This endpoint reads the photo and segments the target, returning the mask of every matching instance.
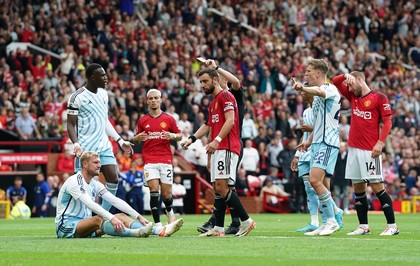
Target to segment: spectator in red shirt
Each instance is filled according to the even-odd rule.
[[[50,61],[50,57],[49,55],[45,56],[45,60],[46,61],[42,62],[42,57],[41,55],[37,55],[35,59],[35,66],[33,63],[33,56],[31,53],[28,57],[28,64],[34,79],[35,80],[40,79],[44,79],[46,75],[46,69]]]
[[[57,170],[61,172],[66,172],[73,173],[74,171],[74,155],[68,150],[65,151],[65,152],[59,155],[57,162]]]

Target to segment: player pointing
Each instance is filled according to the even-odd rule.
[[[300,83],[293,80],[293,89],[301,91],[314,96],[312,107],[314,120],[313,131],[307,140],[296,147],[302,151],[306,151],[308,147],[312,145],[312,154],[310,174],[309,180],[311,185],[315,190],[320,202],[321,214],[324,215],[323,224],[317,229],[311,232],[304,233],[307,235],[330,235],[339,229],[339,225],[336,220],[334,210],[334,203],[330,192],[324,184],[325,176],[333,174],[339,149],[339,128],[338,123],[340,107],[340,94],[335,86],[326,82],[326,76],[329,70],[327,62],[321,59],[311,59],[308,63],[305,74],[305,78],[309,86],[304,86]]]

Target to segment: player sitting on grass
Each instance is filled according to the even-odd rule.
[[[87,151],[82,154],[80,160],[83,169],[67,179],[60,190],[58,197],[56,220],[55,218],[57,238],[73,238],[94,237],[106,234],[114,236],[141,237],[147,237],[151,234],[152,228],[152,224],[136,211],[129,206],[126,202],[116,197],[106,189],[104,185],[94,178],[99,175],[100,168],[101,166],[99,156],[96,152]],[[96,195],[106,200],[118,209],[128,214],[136,219],[135,221],[122,213],[115,215],[111,214],[95,202]],[[173,224],[169,224],[165,230],[166,236],[170,236],[180,228]],[[92,211],[99,215],[92,217]]]

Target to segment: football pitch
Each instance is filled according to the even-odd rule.
[[[309,219],[309,214],[253,214],[252,218],[256,221],[258,227],[246,237],[240,238],[234,236],[199,238],[195,227],[205,222],[209,215],[183,215],[185,223],[179,232],[169,238],[163,238],[152,236],[148,238],[125,238],[105,236],[101,238],[89,239],[56,239],[55,227],[53,218],[22,220],[0,220],[0,266],[18,265],[150,265],[292,265],[420,265],[420,236],[419,232],[420,214],[395,214],[400,231],[400,235],[384,237],[379,235],[385,227],[385,217],[381,214],[369,214],[369,219],[372,235],[350,237],[345,234],[357,227],[357,216],[353,214],[344,216],[344,228],[332,236],[324,237],[308,237],[294,231],[306,225]],[[230,223],[230,218],[227,214],[226,224]],[[161,220],[166,221],[164,216]]]

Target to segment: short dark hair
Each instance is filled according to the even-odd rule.
[[[204,69],[198,72],[198,77],[203,76],[201,75],[207,74],[213,79],[215,77],[219,77],[219,76],[216,70],[215,70],[211,68],[208,68]]]
[[[91,78],[94,72],[98,69],[102,68],[101,64],[93,63],[89,65],[86,69],[86,78],[89,79]]]

